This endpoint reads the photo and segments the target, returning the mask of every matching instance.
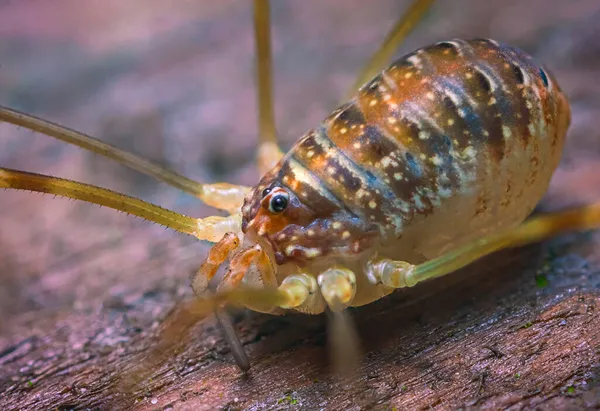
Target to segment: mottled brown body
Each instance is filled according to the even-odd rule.
[[[310,131],[298,141],[277,165],[248,195],[243,209],[245,233],[256,233],[271,249],[278,265],[317,271],[339,263],[356,271],[359,278],[364,261],[376,254],[413,263],[419,263],[500,228],[509,228],[523,221],[543,195],[560,158],[570,115],[569,105],[552,76],[533,62],[523,51],[488,40],[454,40],[423,48],[398,60],[362,88],[354,99],[340,107],[317,128]],[[289,206],[280,214],[269,213],[268,206],[272,194],[269,189],[286,190],[289,195]],[[295,270],[290,268],[278,270],[284,275]]]

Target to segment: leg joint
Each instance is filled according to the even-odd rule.
[[[355,275],[351,270],[344,268],[331,268],[320,274],[317,280],[320,287],[323,297],[331,309],[335,311],[342,309],[351,303],[356,293],[356,279]]]
[[[415,266],[409,263],[402,261],[397,261],[389,259],[376,259],[367,263],[365,270],[366,274],[371,282],[375,284],[381,283],[388,287],[397,288],[413,287],[417,282],[412,276]]]

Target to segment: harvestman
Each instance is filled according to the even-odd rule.
[[[304,135],[285,156],[278,147],[273,111],[269,9],[268,0],[254,0],[254,10],[260,135],[257,163],[263,179],[253,188],[226,183],[202,184],[88,136],[10,108],[0,107],[0,120],[40,132],[110,158],[193,195],[213,207],[230,213],[225,217],[192,218],[116,192],[78,182],[0,167],[0,187],[49,193],[114,208],[215,244],[191,284],[198,298],[180,311],[167,328],[166,342],[171,343],[191,323],[214,310],[240,369],[247,370],[250,363],[222,306],[227,302],[274,314],[289,309],[315,314],[331,309],[338,337],[334,359],[339,368],[357,352],[351,337],[342,342],[338,336],[351,336],[352,330],[342,313],[345,307],[366,304],[400,288],[445,275],[499,249],[520,246],[567,231],[595,228],[600,222],[600,204],[524,220],[540,198],[558,162],[569,121],[569,106],[553,77],[518,50],[489,40],[447,41],[417,51],[380,70],[434,1],[417,0],[396,24],[355,83],[349,103],[341,105],[321,126]],[[445,230],[446,242],[430,245],[406,259],[406,251],[428,234],[440,234],[425,223],[441,216],[446,220],[473,218],[473,232],[459,233],[460,223]],[[496,178],[481,178],[483,166],[520,177],[526,182],[503,175],[499,181],[508,189],[501,195],[492,196]],[[222,266],[230,268],[216,285],[213,280]],[[465,217],[460,211],[472,208],[475,214]],[[513,194],[520,183],[521,195]]]

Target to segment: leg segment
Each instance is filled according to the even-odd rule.
[[[211,248],[205,261],[197,272],[192,281],[192,288],[195,294],[200,298],[204,297],[210,282],[216,274],[219,268],[229,257],[232,252],[239,247],[240,239],[233,233],[226,233],[220,241]]]
[[[201,240],[219,243],[228,233],[239,233],[241,230],[242,215],[239,213],[225,217],[217,216],[212,216],[204,218],[200,218],[196,219],[196,229],[193,234],[196,237]]]
[[[410,7],[400,18],[395,24],[386,37],[383,43],[371,58],[357,78],[352,88],[346,98],[347,99],[351,98],[354,94],[361,86],[372,78],[388,63],[403,41],[419,22],[435,0],[414,0]]]
[[[272,169],[283,156],[284,154],[278,146],[276,142],[266,141],[262,141],[259,146],[257,157],[258,167],[259,173],[262,175],[266,173]]]
[[[373,283],[382,283],[393,288],[411,287],[422,281],[443,276],[464,267],[480,258],[502,249],[522,246],[543,240],[559,234],[571,231],[594,229],[600,227],[600,202],[588,206],[534,217],[515,228],[480,239],[419,265],[414,265],[406,262],[387,259],[379,259],[368,262],[365,271]]]
[[[0,188],[23,190],[52,194],[83,201],[115,209],[167,227],[179,232],[195,236],[199,239],[217,242],[228,232],[239,232],[241,228],[241,214],[232,215],[227,217],[221,217],[217,216],[199,219],[180,214],[175,212],[127,195],[95,186],[61,178],[45,175],[4,168],[0,168]]]
[[[294,309],[301,312],[312,314],[320,313],[324,311],[325,307],[325,302],[319,290],[317,281],[313,276],[304,273],[287,276],[278,288],[287,296],[288,301],[279,307],[286,309]]]
[[[237,365],[244,373],[248,371],[250,367],[250,362],[241,342],[236,332],[230,316],[223,308],[217,308],[214,312],[216,318],[224,338],[229,345],[233,356]]]
[[[356,278],[354,273],[350,270],[343,268],[331,268],[319,275],[318,279],[318,283],[321,289],[321,292],[330,309],[334,311],[340,311],[350,304],[356,293]]]
[[[258,163],[259,172],[263,174],[270,170],[283,155],[277,145],[277,136],[274,117],[274,111],[272,85],[272,60],[270,30],[270,5],[268,0],[254,0],[254,21],[256,52],[256,67],[259,119],[259,146],[257,159]]]
[[[377,259],[369,262],[366,267],[365,272],[372,284],[382,284],[389,287],[396,288],[412,287],[416,284],[410,275],[414,270],[414,265],[401,261],[396,261],[389,259]]]
[[[360,368],[361,350],[357,333],[353,322],[348,313],[343,309],[350,304],[356,293],[356,279],[353,271],[343,268],[331,268],[319,275],[318,282],[322,294],[330,309],[328,328],[329,349],[334,371],[337,376],[348,376]]]
[[[220,267],[239,246],[240,240],[234,233],[227,233],[218,244],[212,247],[206,259],[192,280],[192,288],[195,294],[200,298],[209,297],[214,290],[214,286],[209,288],[210,282],[214,277]],[[250,367],[249,360],[237,335],[233,324],[230,317],[222,307],[215,307],[214,313],[222,333],[231,348],[232,354],[239,368],[245,373]]]
[[[231,214],[239,213],[243,205],[246,194],[250,191],[250,187],[225,183],[216,183],[212,184],[204,184],[201,192],[197,196],[206,204],[220,210],[224,210]]]
[[[162,167],[134,154],[110,145],[92,137],[48,121],[0,105],[0,120],[50,136],[117,161],[122,164],[181,190],[198,198],[213,207],[231,212],[239,211],[243,203],[243,199],[249,188],[242,186],[236,186],[224,183],[210,184],[204,184],[197,182],[168,169]]]

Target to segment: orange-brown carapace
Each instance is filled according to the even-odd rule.
[[[323,272],[333,268],[351,277],[356,294],[346,301],[345,305],[361,305],[389,292],[391,288],[377,280],[372,267],[380,259],[400,260],[416,264],[499,229],[510,228],[522,222],[540,200],[559,161],[570,118],[569,104],[552,75],[520,50],[486,39],[445,41],[418,50],[398,60],[360,89],[356,97],[339,108],[320,125],[303,136],[279,162],[248,194],[243,209],[242,229],[252,245],[258,243],[272,261],[277,285],[292,274],[303,274],[318,279]],[[296,308],[310,312],[320,312],[326,305],[307,306],[305,301]]]

